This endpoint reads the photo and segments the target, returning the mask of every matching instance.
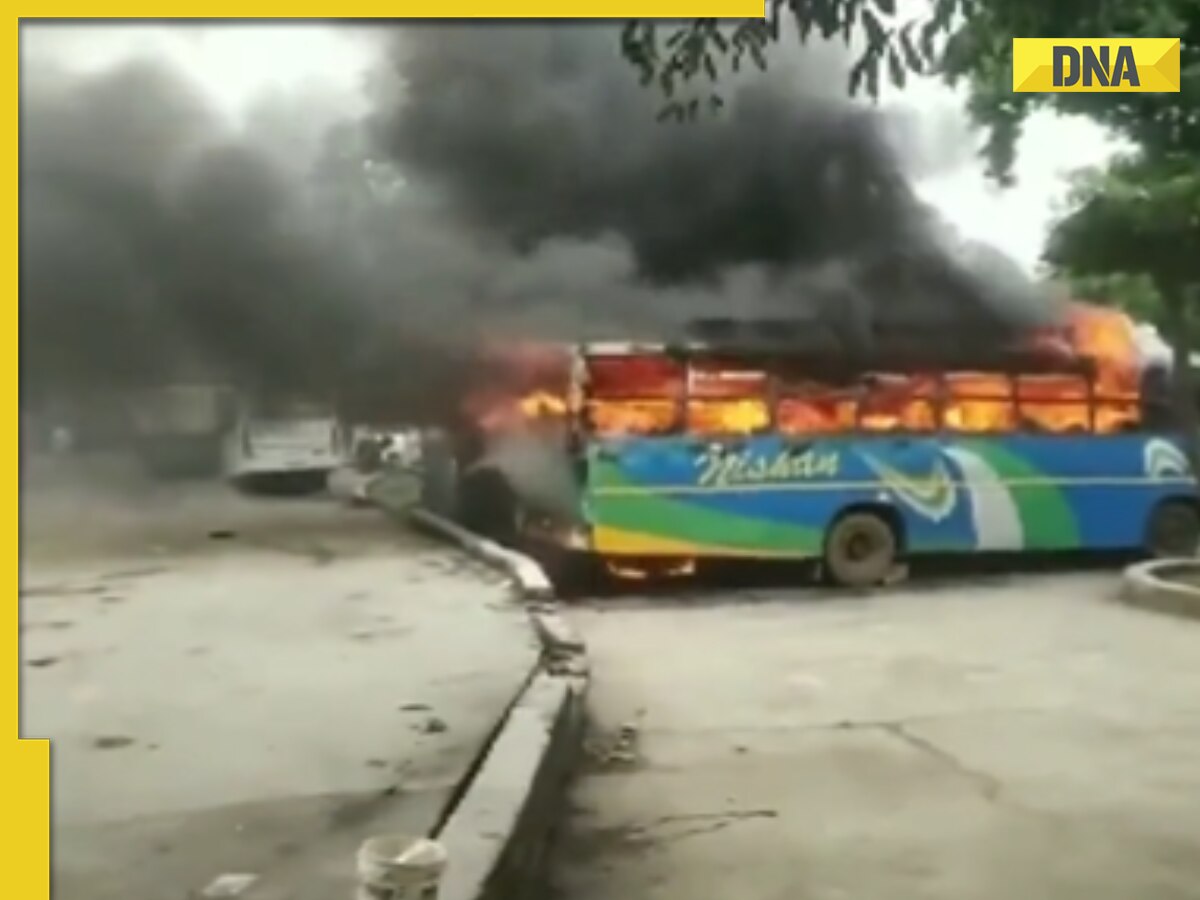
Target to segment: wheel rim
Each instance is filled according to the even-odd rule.
[[[874,540],[872,536],[864,532],[856,532],[848,538],[846,546],[846,553],[849,560],[853,562],[862,562],[869,559],[878,549],[878,542]]]

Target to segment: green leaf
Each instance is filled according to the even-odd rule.
[[[914,45],[912,32],[915,22],[909,22],[901,29],[899,37],[900,50],[903,54],[905,65],[913,72],[919,74],[923,72],[925,61]]]
[[[890,48],[887,55],[889,69],[889,73],[892,84],[901,89],[905,86],[907,73],[903,62],[899,54],[894,49]]]
[[[926,61],[931,62],[934,60],[935,52],[935,46],[934,42],[938,34],[944,27],[935,20],[926,23],[921,29],[919,39],[919,48]]]
[[[868,57],[864,54],[852,67],[849,75],[848,84],[848,92],[851,97],[857,97],[862,88],[869,62]]]
[[[765,54],[761,45],[756,43],[749,45],[749,51],[754,62],[759,69],[765,71],[767,68],[767,62]]]
[[[878,57],[875,57],[872,65],[867,68],[866,81],[867,92],[872,100],[878,100],[880,93]]]
[[[935,29],[939,31],[943,30],[947,30],[954,16],[957,6],[958,0],[936,0],[931,24],[935,24]]]
[[[666,46],[673,49],[678,47],[685,39],[689,37],[691,33],[690,29],[681,27],[668,36],[666,42]]]
[[[874,0],[876,8],[885,15],[890,16],[894,15],[896,11],[895,0]]]
[[[886,37],[886,29],[875,14],[869,9],[862,10],[862,21],[867,34],[869,50],[874,50],[881,46],[885,41]]]

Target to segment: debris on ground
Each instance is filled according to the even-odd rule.
[[[258,879],[258,875],[247,873],[227,873],[218,876],[203,889],[200,896],[204,898],[232,898],[240,896],[252,886]]]
[[[628,722],[620,726],[615,736],[605,736],[585,743],[584,752],[596,764],[601,767],[615,765],[634,765],[639,759],[638,745],[640,730],[636,723]]]
[[[420,727],[422,734],[434,734],[443,733],[448,730],[448,726],[446,722],[440,718],[433,716],[425,720]]]
[[[27,665],[34,668],[45,668],[53,665],[59,662],[59,658],[55,656],[44,656],[31,658],[27,660]]]
[[[403,712],[428,712],[432,709],[428,704],[420,702],[412,702],[403,704],[398,709]]]
[[[130,737],[122,735],[106,735],[97,737],[93,740],[92,745],[95,749],[105,750],[125,748],[134,744],[135,740]]]
[[[212,540],[226,540],[231,539],[237,536],[236,531],[229,529],[213,529],[208,532],[208,538]]]

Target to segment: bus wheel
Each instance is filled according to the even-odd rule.
[[[1194,557],[1200,544],[1200,512],[1189,502],[1178,500],[1169,500],[1161,503],[1152,512],[1147,530],[1146,548],[1153,556],[1161,558],[1174,557]]]
[[[897,537],[891,525],[879,515],[869,512],[851,512],[838,519],[831,528],[826,541],[824,556],[825,569],[836,584],[848,587],[865,587],[878,585],[892,572],[897,554]]]

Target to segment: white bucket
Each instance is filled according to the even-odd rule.
[[[373,837],[363,843],[357,854],[357,866],[359,881],[358,900],[436,900],[441,877],[447,861],[447,854],[443,844],[424,838],[396,834]]]

